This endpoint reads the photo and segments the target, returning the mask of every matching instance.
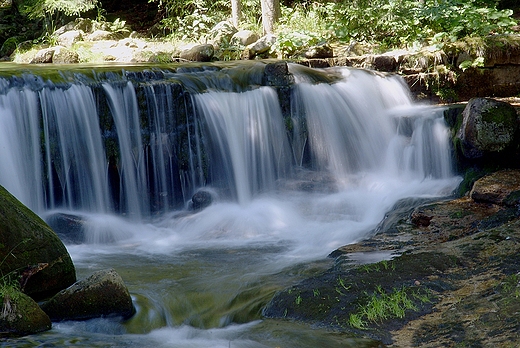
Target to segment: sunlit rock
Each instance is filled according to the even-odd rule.
[[[269,52],[271,46],[275,43],[277,38],[273,34],[268,34],[257,41],[251,44],[246,47],[242,54],[242,59],[252,59],[261,54]]]
[[[180,54],[180,58],[188,61],[209,62],[213,57],[214,53],[214,49],[213,45],[207,44],[202,45],[196,45],[184,50]]]
[[[57,40],[59,45],[65,46],[66,47],[70,47],[75,43],[83,40],[83,35],[81,31],[77,30],[70,30],[72,31],[67,31],[60,35],[59,35]]]
[[[238,44],[244,46],[250,45],[251,44],[257,41],[259,38],[258,34],[253,31],[249,30],[240,30],[233,35],[231,39],[231,43],[234,44]]]
[[[488,98],[474,98],[469,101],[463,112],[463,120],[457,136],[460,142],[461,151],[466,158],[478,158],[490,153],[498,153],[507,149],[512,146],[518,127],[518,120],[517,113],[514,107],[507,103]]]
[[[79,57],[78,53],[73,50],[66,48],[58,47],[54,52],[53,59],[52,57],[52,62],[56,64],[72,64],[79,63]]]
[[[209,32],[206,37],[207,42],[211,44],[217,48],[224,43],[229,43],[234,34],[237,33],[237,29],[233,25],[233,24],[227,21],[223,21],[214,26]]]
[[[111,40],[118,39],[117,35],[111,32],[104,30],[97,30],[86,37],[91,41]]]
[[[502,170],[484,177],[476,181],[470,194],[471,198],[477,202],[490,203],[502,205],[517,205],[520,201],[520,170]]]
[[[25,293],[36,299],[40,299],[54,294],[72,284],[76,281],[75,269],[69,254],[61,241],[48,225],[2,187],[0,187],[0,255],[4,255],[0,267],[0,271],[3,276],[8,274],[21,275],[26,272],[22,288]]]
[[[332,58],[334,54],[332,48],[327,44],[321,44],[323,45],[318,45],[310,47],[310,48],[305,51],[304,56],[309,59],[326,58]]]
[[[128,318],[132,316],[135,312],[131,297],[128,290],[121,277],[114,269],[109,269],[96,272],[89,277],[79,281],[68,288],[58,293],[48,301],[42,304],[41,308],[46,312],[53,321],[68,320],[84,320],[101,317],[117,317]]]
[[[43,49],[37,52],[35,56],[31,59],[30,64],[39,64],[52,63],[53,56],[56,48],[53,47],[49,48]]]

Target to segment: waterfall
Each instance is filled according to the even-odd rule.
[[[213,92],[213,91],[193,96],[208,127],[209,136],[211,140],[209,150],[215,152],[214,160],[222,165],[213,167],[215,178],[221,178],[228,181],[228,185],[233,191],[233,196],[242,204],[250,202],[255,193],[274,189],[276,179],[282,176],[287,163],[289,150],[286,138],[282,115],[278,102],[278,98],[273,88],[263,87],[258,89],[241,93]]]
[[[426,179],[441,180],[453,178],[448,132],[442,117],[442,109],[415,105],[409,97],[407,88],[398,77],[387,77],[361,70],[348,69],[310,70],[293,65],[289,67],[296,80],[296,84],[282,88],[262,86],[263,64],[256,64],[247,69],[180,69],[176,72],[110,73],[68,76],[64,82],[51,82],[34,75],[0,79],[0,146],[2,150],[0,165],[0,183],[31,208],[39,213],[57,209],[99,214],[122,214],[136,221],[183,208],[198,189],[206,186],[223,201],[236,202],[245,207],[257,198],[286,190],[336,192],[358,188],[373,180],[368,186],[386,185],[381,182],[421,182]],[[405,189],[399,197],[409,194],[428,194],[427,188],[412,193]],[[448,187],[431,193],[447,192],[453,185]],[[245,82],[249,73],[251,85]]]

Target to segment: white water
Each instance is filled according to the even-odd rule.
[[[172,114],[168,89],[146,86],[148,109],[153,115],[148,155],[143,149],[139,104],[135,87],[131,82],[115,85],[105,82],[102,86],[117,133],[120,155],[118,162],[120,202],[110,202],[108,170],[101,132],[97,127],[97,98],[86,85],[76,84],[66,88],[44,87],[36,91],[29,86],[9,88],[3,83],[0,96],[0,183],[26,204],[44,217],[57,211],[65,211],[82,217],[85,221],[85,242],[68,248],[81,274],[105,267],[140,270],[142,277],[152,268],[158,274],[185,267],[187,261],[169,264],[186,251],[204,254],[210,251],[225,255],[251,250],[270,250],[248,258],[240,258],[240,269],[233,271],[228,287],[241,288],[257,279],[300,263],[322,258],[338,247],[367,237],[398,200],[410,197],[435,197],[449,195],[461,180],[452,174],[448,134],[440,109],[414,105],[410,100],[407,90],[397,78],[385,78],[362,71],[342,69],[343,81],[330,85],[301,82],[294,91],[291,134],[287,134],[275,91],[267,86],[244,92],[209,91],[192,95],[193,111],[197,120],[187,131],[190,136],[183,165],[174,149],[181,138],[165,128]],[[217,330],[207,330],[185,318],[178,323],[171,312],[157,329],[153,324],[143,337],[131,336],[130,340],[160,341],[166,346],[224,346],[232,340],[239,346],[264,346],[257,342],[238,339],[255,323],[233,326],[229,314],[217,314]],[[163,304],[160,293],[173,291],[160,282],[143,291],[149,284],[132,279],[128,287],[142,301],[160,302],[148,315],[154,318],[182,304],[183,299],[174,305]],[[213,204],[199,212],[167,208],[172,196],[177,195],[185,201],[205,182],[215,198]],[[58,335],[70,329],[78,335],[101,329],[85,328],[78,324],[57,325]],[[206,271],[220,261],[204,262],[195,277],[213,277],[215,273]],[[44,156],[40,155],[39,115],[43,115]],[[58,200],[51,188],[58,179],[63,192]],[[149,215],[155,200],[160,201],[157,215]],[[218,289],[224,285],[210,279],[207,287]],[[55,162],[54,172],[41,164]],[[117,215],[114,208],[121,205],[123,215]],[[208,155],[208,164],[201,160],[201,153]],[[149,198],[152,185],[157,195]],[[175,189],[175,182],[181,182],[181,189]],[[164,282],[178,282],[165,277]],[[146,166],[152,162],[152,173]],[[198,328],[179,324],[186,322]]]

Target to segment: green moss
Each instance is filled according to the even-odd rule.
[[[351,313],[349,317],[349,324],[359,329],[365,327],[367,322],[375,323],[394,318],[404,318],[407,311],[417,311],[418,308],[414,302],[414,298],[420,298],[426,302],[430,302],[429,297],[425,294],[418,294],[416,289],[405,287],[397,289],[395,288],[387,293],[381,286],[377,286],[375,291],[371,295],[367,295],[363,303],[359,305],[358,309],[355,313]]]

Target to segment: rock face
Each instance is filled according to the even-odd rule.
[[[468,158],[478,158],[491,153],[500,153],[507,149],[512,145],[518,130],[518,119],[516,110],[510,104],[488,98],[474,98],[469,101],[463,112],[463,120],[457,136],[460,141],[460,148],[464,156]]]
[[[75,269],[69,254],[61,241],[48,225],[2,187],[0,187],[0,254],[4,257],[0,265],[1,275],[14,274],[22,275],[23,279],[22,290],[30,296],[38,300],[54,294],[72,284],[76,281]]]
[[[37,303],[30,297],[12,288],[4,286],[0,291],[0,297],[2,305],[0,313],[0,337],[12,337],[33,334],[51,329],[51,321],[47,314],[41,310]]]
[[[41,308],[53,321],[70,320],[85,320],[93,318],[112,316],[120,316],[124,318],[130,318],[135,312],[131,297],[122,279],[113,268],[96,272],[89,277],[74,284],[70,287],[58,293],[48,301],[42,304]]]

